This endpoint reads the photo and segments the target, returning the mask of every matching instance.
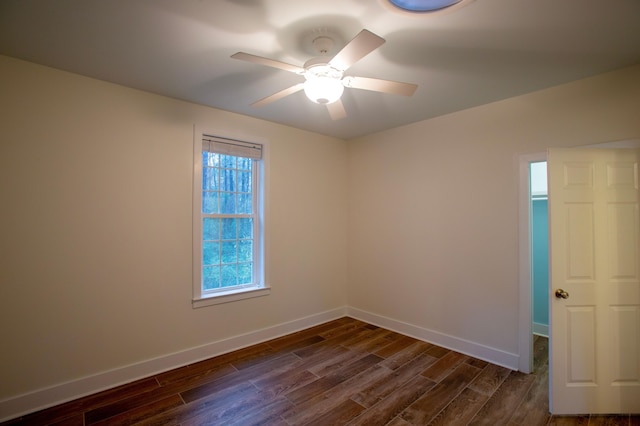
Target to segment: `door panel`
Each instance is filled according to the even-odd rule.
[[[567,382],[572,385],[594,385],[596,381],[595,348],[595,310],[593,306],[576,306],[566,308],[567,322],[566,338],[567,340],[567,357],[569,369],[568,373]]]
[[[550,305],[551,327],[551,409],[554,414],[618,413],[640,413],[640,228],[638,180],[638,150],[578,149],[551,149],[548,154],[551,273],[551,296]],[[570,295],[566,299],[554,296],[559,287]]]
[[[587,280],[588,283],[592,283],[595,275],[594,264],[595,255],[594,250],[594,216],[592,203],[565,203],[565,229],[567,233],[565,237],[567,242],[566,252],[567,272],[566,280],[578,284]]]
[[[638,351],[640,344],[640,309],[636,306],[612,306],[611,316],[613,328],[611,337],[612,341],[611,347],[616,351],[611,358],[616,362],[612,362],[612,380],[613,384],[622,386],[626,384],[640,385],[640,370],[638,362],[640,355]]]

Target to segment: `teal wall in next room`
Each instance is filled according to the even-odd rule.
[[[532,264],[533,286],[533,323],[548,326],[549,322],[549,282],[548,243],[548,199],[532,199]]]

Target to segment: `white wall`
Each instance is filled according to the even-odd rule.
[[[416,334],[427,335],[462,346],[466,341],[476,344],[474,350],[485,346],[518,357],[518,155],[545,152],[547,147],[573,146],[640,137],[640,65],[557,87],[398,128],[349,142],[349,306],[382,319],[410,325]]]
[[[346,305],[347,243],[347,147],[344,141],[135,90],[0,56],[0,260],[0,400],[136,363],[338,309]],[[265,297],[196,309],[191,308],[191,220],[193,124],[207,130],[268,139],[270,180],[266,229],[268,236],[268,274],[273,293]]]

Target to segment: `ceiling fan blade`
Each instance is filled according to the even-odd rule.
[[[251,104],[251,106],[256,107],[260,107],[265,105],[276,101],[282,98],[297,92],[303,89],[305,83],[299,83],[295,85],[275,93],[262,99]]]
[[[334,120],[338,120],[346,117],[347,115],[343,105],[340,99],[338,99],[338,100],[332,103],[326,105],[329,113],[333,121]]]
[[[344,71],[361,59],[385,43],[384,39],[367,30],[363,30],[353,39],[329,61],[329,65],[339,70]]]
[[[412,96],[417,88],[418,86],[414,84],[387,80],[363,77],[348,76],[343,79],[343,84],[347,87],[380,92],[405,96]]]
[[[271,67],[299,74],[303,74],[305,70],[301,67],[294,65],[275,60],[254,55],[242,52],[238,52],[230,56],[232,58],[237,59],[249,62]]]

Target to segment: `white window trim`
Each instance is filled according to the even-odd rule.
[[[260,138],[225,134],[215,131],[203,131],[196,124],[194,128],[193,149],[193,160],[192,229],[193,246],[192,259],[192,307],[197,308],[242,300],[269,295],[271,290],[268,279],[267,270],[267,251],[266,215],[267,210],[266,206],[267,200],[265,196],[268,186],[268,144],[266,140]],[[257,253],[260,259],[258,273],[262,278],[262,283],[242,288],[234,288],[229,290],[203,294],[201,281],[202,265],[202,231],[201,226],[202,180],[202,140],[204,135],[212,135],[262,144],[263,148],[262,160],[260,161],[258,185],[262,185],[258,194],[258,205],[261,209],[258,216],[260,221],[259,226],[260,233]]]

